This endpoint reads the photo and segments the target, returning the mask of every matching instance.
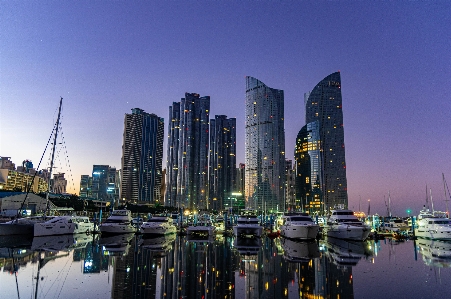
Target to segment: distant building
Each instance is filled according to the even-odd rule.
[[[222,210],[224,207],[224,201],[232,192],[235,184],[236,174],[236,119],[232,118],[228,119],[226,115],[216,115],[215,118],[210,120],[210,138],[209,181],[209,196],[210,200],[209,209],[218,210]]]
[[[236,167],[236,177],[234,191],[244,194],[245,192],[245,165],[244,163],[240,163],[238,167],[237,169]]]
[[[27,173],[21,172],[14,170],[4,169],[0,169],[0,190],[16,191],[27,192],[28,188],[31,189],[29,191],[34,193],[47,192],[48,188],[48,183],[45,179],[38,175],[34,176],[34,172],[32,173]]]
[[[185,93],[185,98],[182,98],[180,103],[174,103],[170,109],[170,119],[168,139],[167,181],[166,204],[182,208],[188,208],[192,210],[202,210],[208,208],[208,179],[209,131],[209,120],[210,98],[209,96],[200,97],[200,95],[195,93]]]
[[[64,176],[64,173],[60,173],[56,174],[53,174],[53,178],[51,181],[51,192],[58,194],[61,194],[66,193],[67,183],[67,181]]]
[[[162,203],[161,189],[162,173],[162,160],[164,125],[164,119],[154,114],[149,114],[138,108],[133,108],[131,114],[125,114],[122,154],[121,200],[139,203]]]
[[[332,208],[338,204],[348,205],[345,153],[344,134],[342,105],[341,82],[340,71],[326,77],[315,86],[313,90],[305,95],[306,119],[307,126],[313,127],[312,123],[318,120],[318,126],[320,145],[320,152],[319,156],[320,166],[319,177],[309,177],[308,180],[318,183],[320,187],[325,210]],[[303,132],[310,131],[308,127]],[[307,181],[306,177],[301,180]]]
[[[245,191],[246,205],[253,208],[260,210],[264,209],[268,212],[275,212],[279,209],[282,209],[285,192],[285,144],[284,121],[284,94],[283,90],[274,89],[267,86],[263,83],[255,78],[247,76],[246,79],[246,91],[245,112],[246,116],[245,125],[245,154],[246,176],[245,181],[246,187]]]
[[[83,198],[91,198],[92,196],[92,176],[86,175],[81,175],[80,186],[79,196]]]
[[[15,165],[11,160],[10,161],[11,157],[4,157],[0,156],[0,169],[1,169],[15,170]]]

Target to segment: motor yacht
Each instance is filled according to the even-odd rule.
[[[41,236],[63,235],[67,234],[88,233],[93,232],[94,228],[94,224],[90,221],[88,217],[84,216],[56,216],[44,222],[39,223],[35,223],[34,228],[34,237]]]
[[[261,237],[263,229],[263,227],[259,224],[259,220],[254,210],[247,209],[242,211],[237,220],[236,224],[233,228],[234,235],[238,237]]]
[[[33,216],[31,217],[27,217],[15,219],[4,223],[0,223],[0,236],[22,235],[26,235],[33,236],[34,230],[34,225],[37,223],[41,223],[49,220],[53,218],[53,216],[46,216],[48,217],[40,216]]]
[[[314,239],[317,237],[320,227],[318,224],[314,223],[312,219],[308,214],[304,213],[285,213],[282,217],[282,225],[279,227],[280,231],[280,235],[286,238],[297,239],[302,239],[306,240],[310,239]]]
[[[173,219],[171,217],[163,216],[153,216],[141,225],[139,230],[142,234],[151,235],[161,235],[172,234],[176,233],[176,227],[173,223]]]
[[[100,224],[99,228],[101,233],[111,234],[115,234],[132,233],[136,232],[136,228],[132,224],[132,220],[131,211],[127,210],[114,210],[110,216],[108,217],[106,221]]]
[[[429,239],[436,240],[451,240],[451,219],[447,218],[436,216],[438,214],[430,213],[429,209],[423,208],[420,212],[414,231],[416,237]]]
[[[370,226],[367,225],[360,221],[354,214],[352,210],[340,209],[331,210],[331,214],[328,219],[326,224],[323,229],[323,233],[328,237],[332,237],[342,239],[361,241],[365,240],[368,236],[371,230]]]
[[[186,232],[187,230],[187,235],[209,236],[210,236],[214,235],[216,227],[213,225],[209,215],[203,214],[205,215],[200,216],[199,220],[188,226]]]

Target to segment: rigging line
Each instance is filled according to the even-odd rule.
[[[67,264],[70,260],[69,256],[70,256],[69,252],[65,257],[67,258],[67,260],[65,264],[60,270],[58,274],[55,278],[52,284],[47,288],[47,292],[45,293],[44,298],[47,296],[51,289],[58,280],[59,282],[59,278],[62,274],[62,271],[65,269]],[[63,255],[59,255],[61,256],[56,256],[56,258],[61,257],[63,257]],[[62,250],[58,250],[58,252],[60,251]]]
[[[27,191],[24,199],[21,205],[20,210],[22,210],[26,201],[32,185],[40,167],[42,161],[44,157],[45,153],[52,138],[53,134],[55,130],[56,124],[55,124],[51,133],[40,160],[32,179],[27,189]]]

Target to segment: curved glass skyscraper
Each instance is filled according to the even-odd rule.
[[[307,128],[312,123],[317,121],[319,134],[320,154],[319,161],[320,165],[320,172],[316,178],[310,176],[309,180],[318,181],[321,186],[321,196],[326,210],[339,204],[348,205],[345,153],[344,136],[340,71],[331,74],[318,83],[311,92],[305,95],[306,119]],[[297,169],[297,175],[301,175],[307,173],[305,170]],[[297,194],[297,198],[302,198],[305,194]],[[300,163],[306,167],[309,163]],[[301,182],[307,180],[307,178],[301,178]]]
[[[247,76],[246,79],[246,106],[245,111],[246,115],[245,126],[245,189],[246,207],[251,207],[260,210],[265,210],[269,213],[283,208],[285,173],[285,144],[284,121],[284,94],[283,90],[274,89],[267,86],[263,83],[255,78]]]

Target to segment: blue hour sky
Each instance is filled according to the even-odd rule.
[[[304,124],[303,95],[330,73],[341,70],[349,204],[357,211],[360,197],[362,210],[367,211],[367,201],[371,198],[371,213],[386,214],[384,199],[390,190],[393,213],[404,216],[408,207],[416,214],[426,200],[426,185],[431,189],[436,209],[445,210],[442,172],[451,184],[451,84],[451,2],[445,1],[113,1],[0,1],[0,156],[10,156],[17,166],[25,159],[30,159],[37,166],[55,121],[59,97],[64,97],[63,130],[67,151],[60,154],[56,171],[65,172],[69,180],[69,191],[78,192],[80,174],[91,174],[93,164],[106,164],[120,168],[124,114],[137,107],[168,120],[168,107],[188,91],[211,96],[211,119],[218,113],[237,118],[237,163],[244,162],[244,121],[245,75],[256,77],[270,87],[285,90],[286,158],[293,159],[296,135]],[[42,167],[48,167],[48,154]],[[69,156],[69,163],[64,162],[63,156]]]

